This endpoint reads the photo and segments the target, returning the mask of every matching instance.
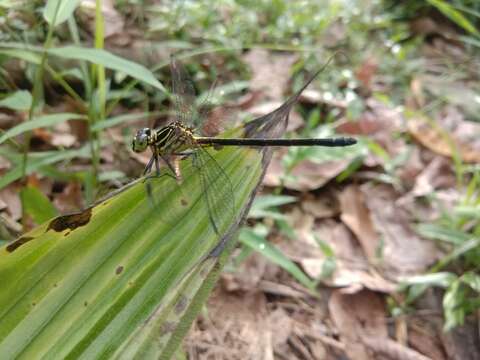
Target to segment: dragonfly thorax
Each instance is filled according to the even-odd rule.
[[[143,152],[149,147],[150,147],[160,154],[174,154],[193,147],[195,142],[192,130],[184,126],[180,122],[176,122],[163,127],[157,130],[153,130],[149,128],[144,128],[138,131],[132,142],[132,150],[135,152]]]

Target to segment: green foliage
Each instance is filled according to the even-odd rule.
[[[81,0],[48,0],[44,9],[43,15],[45,19],[50,26],[57,26],[66,21],[73,13],[76,8],[79,4]]]
[[[0,100],[0,106],[8,108],[14,110],[27,110],[31,107],[32,99],[30,92],[24,90],[20,90],[15,92]]]
[[[12,138],[21,134],[35,129],[53,126],[60,123],[70,120],[77,119],[84,119],[85,121],[86,117],[78,114],[70,113],[58,113],[54,114],[39,116],[35,118],[30,121],[22,123],[16,126],[11,128],[3,133],[0,137],[0,144]]]
[[[37,187],[31,186],[23,187],[20,193],[20,197],[22,204],[22,208],[25,214],[29,216],[34,220],[36,224],[40,224],[58,215],[58,213],[54,206],[50,201]]]
[[[265,237],[266,233],[259,228],[253,229],[243,228],[239,235],[239,239],[242,244],[258,252],[272,262],[283,268],[288,272],[304,286],[311,291],[315,291],[315,282],[308,278],[302,270],[272,244]]]
[[[427,0],[427,1],[455,23],[469,33],[478,36],[480,34],[476,28],[461,12],[456,10],[455,6],[443,0]]]

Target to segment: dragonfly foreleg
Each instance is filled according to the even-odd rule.
[[[150,172],[154,161],[155,161],[155,153],[150,159],[145,168],[143,172],[143,175],[145,175]]]

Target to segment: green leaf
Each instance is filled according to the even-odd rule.
[[[277,220],[283,220],[286,216],[274,209],[268,209],[273,207],[280,206],[286,204],[295,202],[296,198],[292,196],[276,195],[262,195],[264,196],[259,196],[255,199],[249,214],[249,218],[271,218]]]
[[[458,325],[463,324],[465,315],[465,308],[461,305],[465,299],[465,292],[459,280],[453,282],[446,292],[443,299],[443,303],[444,313],[445,319],[444,330],[447,331]]]
[[[158,89],[158,90],[166,92],[166,90],[160,82],[154,77],[153,73],[142,65],[133,62],[117,56],[102,49],[85,48],[76,46],[66,46],[64,47],[47,49],[48,54],[68,59],[77,60],[84,60],[98,65],[102,65],[107,68],[119,71],[129,75],[134,78],[144,82]]]
[[[140,113],[126,114],[120,115],[109,118],[95,124],[91,128],[92,131],[99,131],[111,127],[127,122],[134,121],[159,115],[165,112],[144,112]]]
[[[413,276],[403,279],[402,283],[408,285],[420,285],[437,286],[445,288],[451,285],[457,278],[457,276],[451,273],[447,272],[439,272],[435,273]]]
[[[480,293],[480,276],[472,272],[465,272],[460,278],[461,281],[471,287],[475,291]]]
[[[95,64],[102,65],[109,69],[120,71],[136,79],[152,86],[161,91],[168,93],[161,83],[155,77],[152,72],[143,66],[134,62],[122,58],[102,49],[87,48],[76,46],[68,46],[56,48],[43,49],[43,48],[26,44],[11,42],[0,42],[0,53],[10,56],[19,58],[36,64],[40,64],[40,54],[45,51],[50,55],[72,60],[84,60]]]
[[[0,107],[5,107],[14,110],[24,111],[29,109],[31,105],[32,99],[30,92],[23,90],[19,90],[4,98],[0,102]]]
[[[315,284],[298,266],[289,259],[279,250],[262,236],[258,235],[252,230],[247,228],[243,228],[240,233],[239,238],[243,244],[255,250],[272,262],[278,265],[288,272],[309,290],[314,290]]]
[[[73,150],[53,151],[34,153],[29,153],[26,170],[26,174],[29,174],[37,170],[43,166],[58,162],[58,161],[67,160],[77,157],[81,157],[88,158],[90,155],[90,150],[88,146],[85,146],[80,149]],[[0,189],[6,186],[22,177],[22,170],[21,166],[22,158],[21,154],[14,157],[16,158],[15,163],[20,165],[14,167],[0,178]],[[4,149],[0,149],[0,155],[5,155]]]
[[[252,211],[259,210],[264,210],[268,208],[273,207],[279,206],[295,202],[297,201],[297,198],[293,196],[281,195],[262,195],[257,197],[256,197],[254,202],[252,206]]]
[[[10,57],[15,58],[21,59],[34,64],[39,65],[41,61],[41,56],[29,50],[13,49],[0,49],[0,54]]]
[[[417,231],[420,235],[429,239],[442,241],[458,245],[462,244],[470,238],[469,234],[458,230],[443,226],[432,224],[419,224],[417,227]]]
[[[454,209],[454,214],[460,216],[473,219],[480,219],[480,206],[469,206],[465,205],[463,206],[456,206]]]
[[[190,156],[180,162],[183,180],[180,184],[172,176],[164,175],[135,182],[121,192],[78,214],[62,216],[40,226],[0,250],[0,276],[2,283],[0,294],[0,352],[4,358],[168,358],[172,354],[211,290],[228,253],[234,248],[232,239],[236,228],[245,214],[262,176],[265,167],[264,150],[236,147],[225,147],[220,150],[211,150],[211,154],[232,181],[234,212],[222,212],[215,231],[208,214],[200,176]],[[223,206],[224,198],[210,200],[209,205],[216,208]],[[205,171],[212,171],[211,165],[207,163]]]
[[[79,4],[81,0],[48,0],[44,9],[43,15],[45,20],[49,23],[50,26],[56,26],[62,23],[68,19],[73,13]],[[53,22],[55,18],[55,24]]]
[[[459,26],[468,32],[475,35],[479,35],[478,31],[462,13],[455,9],[452,5],[447,2],[443,0],[426,0],[435,7],[446,16]]]
[[[39,224],[44,222],[58,215],[58,212],[50,201],[38,188],[32,186],[28,186],[21,189],[20,196],[21,200],[23,209],[27,214],[31,216],[35,223]]]
[[[38,116],[34,118],[30,121],[26,121],[14,127],[3,133],[0,137],[0,144],[11,138],[21,134],[28,131],[39,128],[52,126],[69,120],[78,119],[88,119],[84,116],[79,114],[69,113],[56,113],[58,114],[53,114]]]

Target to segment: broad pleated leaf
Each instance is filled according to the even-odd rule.
[[[116,358],[129,359],[170,358],[204,302],[234,244],[236,229],[248,210],[271,157],[271,151],[267,149],[236,147],[210,150],[200,163],[207,175],[199,175],[194,155],[182,160],[180,166],[183,179],[180,183],[168,174],[133,183],[129,187],[81,213],[58,217],[40,226],[0,249],[0,276],[2,283],[0,294],[0,353],[3,359],[61,358],[76,359]],[[253,121],[228,135],[232,136],[268,138],[281,136],[286,126],[287,115],[298,96],[298,92],[276,111]],[[214,160],[224,170],[221,174],[209,158]]]

